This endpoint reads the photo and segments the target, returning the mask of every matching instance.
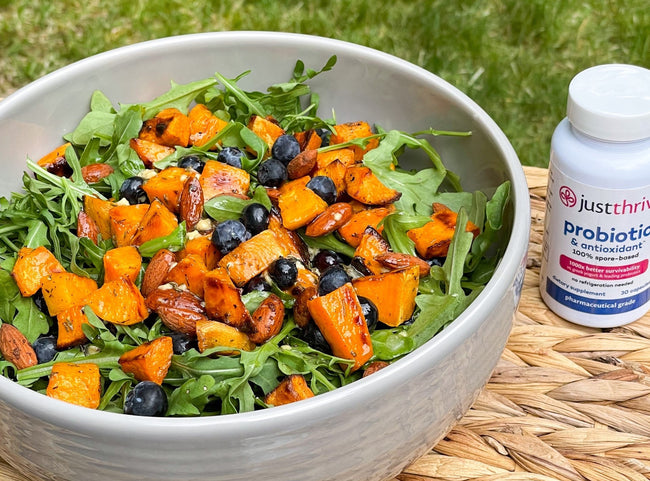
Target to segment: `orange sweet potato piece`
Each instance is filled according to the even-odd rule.
[[[80,238],[87,238],[91,240],[96,245],[98,241],[99,229],[97,225],[93,219],[84,211],[80,211],[77,217],[77,236]]]
[[[151,381],[160,385],[164,380],[171,365],[171,361],[173,354],[173,345],[172,338],[168,336],[162,336],[150,341],[142,344],[121,355],[118,361],[122,370],[126,373],[133,374],[138,381]]]
[[[85,343],[87,338],[83,331],[82,326],[89,323],[89,321],[83,310],[83,305],[75,305],[59,312],[57,315],[57,349],[66,349],[73,346]]]
[[[383,230],[383,225],[379,226],[382,220],[389,214],[394,211],[394,207],[392,206],[374,208],[360,211],[355,213],[347,223],[338,229],[338,233],[347,243],[353,247],[357,247],[365,230],[368,226],[373,227],[377,232],[381,234]]]
[[[190,130],[189,139],[190,144],[198,147],[205,144],[227,125],[225,121],[216,116],[203,104],[196,104],[190,111],[188,115],[190,124],[189,125]]]
[[[342,162],[337,159],[323,167],[317,169],[313,172],[313,176],[326,176],[332,179],[336,187],[337,192],[337,196],[339,196],[345,192],[346,188],[345,178],[347,170],[347,167]]]
[[[314,397],[314,393],[309,387],[303,375],[299,374],[292,374],[287,377],[274,389],[265,396],[264,401],[266,404],[276,406],[288,404],[293,402],[312,397]]]
[[[352,371],[359,369],[373,355],[373,350],[369,332],[362,309],[352,284],[348,283],[326,295],[317,297],[308,301],[307,305],[311,316],[331,348],[334,355],[346,359],[353,360]]]
[[[286,132],[276,123],[269,119],[261,117],[257,115],[252,115],[248,122],[247,127],[251,130],[267,144],[270,151],[276,139]]]
[[[155,199],[159,200],[171,211],[177,213],[179,208],[179,199],[185,182],[192,174],[183,168],[177,167],[167,167],[146,181],[142,187],[151,202]]]
[[[42,285],[42,293],[51,316],[55,316],[60,312],[73,306],[82,304],[84,300],[98,288],[96,281],[90,278],[67,272],[55,272],[43,278]]]
[[[282,224],[281,218],[272,212],[269,218],[268,230],[272,231],[275,235],[280,246],[283,246],[286,251],[285,257],[294,257],[301,260],[305,263],[309,263],[309,255],[308,248],[298,234],[285,228]]]
[[[283,224],[284,227],[290,230],[295,230],[306,225],[310,222],[317,216],[326,210],[328,205],[325,201],[310,189],[304,187],[309,180],[309,177],[304,177],[287,183],[280,188],[281,192],[278,199],[278,206],[280,210]]]
[[[245,327],[245,329],[251,341],[256,344],[262,344],[267,341],[280,332],[283,324],[285,311],[282,301],[276,294],[270,294],[257,308],[253,313],[249,322]]]
[[[346,167],[355,164],[354,151],[350,148],[341,148],[341,149],[325,151],[326,152],[319,152],[317,157],[316,166],[317,169],[321,169],[325,167],[333,162],[338,160],[341,163]]]
[[[109,213],[114,204],[110,201],[109,201],[86,195],[83,200],[84,206],[84,211],[94,222],[103,240],[110,239],[112,236],[111,223]]]
[[[287,165],[287,173],[289,179],[293,180],[310,175],[316,165],[317,151],[313,149],[303,150],[290,161]]]
[[[148,317],[149,312],[145,304],[145,300],[137,287],[130,279],[123,277],[119,279],[105,283],[97,290],[92,293],[86,300],[86,304],[90,306],[95,314],[102,319],[107,322],[120,325],[131,325],[142,321]]]
[[[218,195],[226,194],[231,195],[247,196],[250,185],[250,175],[244,170],[216,161],[207,161],[199,179],[203,193],[204,199],[206,201]]]
[[[376,275],[361,277],[353,280],[352,283],[358,295],[370,299],[377,308],[379,321],[391,327],[396,327],[410,318],[415,308],[415,298],[419,284],[419,269],[416,265],[402,270],[389,272]]]
[[[141,245],[145,242],[153,239],[166,236],[172,233],[178,226],[178,221],[176,217],[161,201],[156,198],[151,203],[149,207],[135,231],[132,240],[132,244],[137,246]]]
[[[46,391],[47,396],[84,407],[95,409],[99,406],[101,395],[101,378],[99,369],[97,365],[93,363],[83,363],[77,364],[58,362],[52,366],[52,370]]]
[[[142,258],[137,248],[133,246],[123,246],[106,251],[103,258],[104,274],[104,282],[109,282],[125,276],[135,283],[140,273],[142,265]]]
[[[118,247],[133,245],[133,238],[143,218],[149,209],[149,204],[137,204],[133,205],[116,205],[110,208],[109,213],[110,229],[114,244]]]
[[[363,166],[352,166],[347,168],[345,180],[346,184],[346,191],[351,198],[368,205],[385,205],[396,201],[401,197],[401,193],[396,190],[386,186],[374,175],[370,168]]]
[[[208,317],[225,323],[235,327],[241,327],[246,325],[250,320],[250,315],[241,299],[240,292],[233,283],[225,269],[219,267],[207,273],[204,278],[204,297],[205,307]]]
[[[293,135],[299,143],[301,151],[316,149],[322,146],[322,138],[318,134],[316,130],[311,129],[301,132],[297,132]]]
[[[359,244],[355,250],[354,257],[357,265],[361,264],[365,270],[367,274],[381,274],[384,270],[383,265],[376,260],[376,257],[390,252],[390,244],[372,227],[367,227],[363,235]]]
[[[160,287],[155,289],[146,297],[145,302],[147,307],[158,314],[162,322],[169,328],[174,331],[180,332],[195,337],[196,335],[196,323],[201,320],[207,320],[206,312],[204,307],[200,298],[188,291],[173,288],[169,289]]]
[[[18,253],[17,259],[12,270],[12,275],[23,297],[33,296],[42,286],[42,281],[51,274],[65,271],[62,265],[50,251],[42,245],[34,249],[26,247],[21,248]]]
[[[177,253],[177,259],[179,261],[188,255],[193,254],[199,256],[209,271],[217,267],[218,263],[221,258],[221,254],[211,241],[210,236],[199,236],[188,239],[185,244],[184,248]]]
[[[457,213],[453,211],[441,204],[434,204],[434,212],[431,217],[432,221],[419,228],[412,229],[407,232],[408,237],[414,242],[417,253],[425,259],[430,259],[436,257],[442,257],[446,256],[456,227]],[[479,233],[479,228],[469,220],[466,226],[466,232],[472,232],[475,238]]]
[[[356,121],[335,125],[330,139],[330,145],[334,145],[352,140],[371,136],[373,133],[371,126],[365,121]],[[364,149],[357,146],[353,146],[350,148],[354,151],[355,161],[361,161],[365,153],[372,149],[377,147],[379,143],[379,139],[375,138],[370,140]]]
[[[144,122],[139,134],[139,139],[145,140],[169,147],[181,146],[185,147],[189,144],[190,130],[190,118],[175,108],[167,108],[158,113],[155,117]]]
[[[242,243],[219,260],[219,266],[224,269],[227,274],[237,286],[242,286],[251,279],[265,270],[276,260],[288,254],[287,247],[279,242],[273,231],[267,229],[254,236],[250,239]]]
[[[81,172],[83,180],[88,184],[96,183],[113,173],[114,169],[110,165],[102,163],[96,163],[81,167]]]
[[[202,298],[204,293],[203,281],[208,270],[203,261],[197,254],[189,254],[178,262],[167,274],[163,282],[172,282],[179,286],[184,285],[193,293]]]
[[[197,321],[196,330],[199,351],[203,352],[208,349],[215,347],[225,347],[237,350],[251,351],[255,349],[255,344],[249,339],[248,335],[236,328],[227,324],[218,321],[206,320]],[[225,355],[237,352],[228,350],[219,353]]]
[[[72,174],[72,169],[67,162],[65,155],[66,149],[72,144],[68,143],[65,143],[47,154],[38,160],[37,164],[53,174],[62,177],[70,177]]]
[[[138,156],[143,162],[147,168],[151,168],[154,163],[165,158],[175,152],[175,149],[158,143],[143,139],[137,138],[132,138],[129,143],[130,147],[135,151]]]

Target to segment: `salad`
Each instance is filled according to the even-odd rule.
[[[57,399],[99,410],[149,416],[195,416],[231,414],[294,402],[338,388],[385,367],[423,345],[461,313],[481,291],[491,277],[502,253],[504,216],[511,186],[506,181],[491,194],[462,191],[457,175],[446,169],[429,139],[437,135],[468,136],[470,132],[386,130],[365,118],[345,123],[318,115],[319,97],[307,84],[310,79],[335,67],[334,56],[318,71],[298,61],[288,82],[271,85],[265,92],[245,91],[237,85],[246,72],[232,80],[221,75],[183,85],[173,83],[168,92],[146,103],[116,106],[100,91],[93,92],[88,113],[54,150],[37,161],[28,158],[22,191],[0,201],[0,373],[20,384]],[[410,172],[399,162],[417,150],[431,161],[428,168]]]

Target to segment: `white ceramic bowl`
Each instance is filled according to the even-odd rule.
[[[506,178],[512,181],[512,207],[508,216],[510,236],[504,258],[484,291],[456,321],[426,345],[380,372],[338,390],[287,406],[242,414],[204,418],[145,418],[95,411],[54,400],[0,377],[0,455],[13,465],[37,478],[64,480],[246,480],[359,481],[389,479],[434,445],[470,407],[503,352],[520,292],[529,230],[529,204],[525,178],[517,157],[506,137],[488,115],[466,95],[431,73],[402,60],[368,48],[329,39],[293,34],[254,32],[225,32],[173,37],[117,49],[80,61],[38,80],[0,102],[0,196],[18,188],[27,155],[35,159],[50,151],[87,111],[92,90],[101,89],[115,104],[145,101],[168,90],[171,80],[181,83],[210,77],[216,70],[231,78],[249,69],[253,72],[241,84],[246,89],[263,89],[269,84],[288,80],[296,60],[301,59],[311,68],[320,68],[333,53],[339,58],[333,71],[320,75],[310,84],[321,96],[321,112],[326,118],[334,107],[338,121],[366,119],[383,127],[411,131],[432,128],[473,131],[471,138],[435,138],[434,143],[447,166],[461,175],[466,190],[481,189],[489,193]]]

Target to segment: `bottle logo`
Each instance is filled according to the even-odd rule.
[[[575,193],[572,189],[567,186],[562,186],[559,190],[559,197],[561,201],[565,206],[570,208],[575,206],[577,202],[577,197]]]

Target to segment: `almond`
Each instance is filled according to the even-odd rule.
[[[391,270],[397,270],[409,267],[417,266],[419,269],[419,277],[424,277],[428,275],[430,271],[430,265],[424,260],[416,256],[402,253],[390,252],[389,253],[381,254],[375,257],[376,261],[383,266]]]
[[[287,166],[287,171],[289,179],[297,179],[310,174],[316,165],[317,159],[317,152],[314,148],[313,149],[305,150],[292,159]]]
[[[141,289],[142,295],[146,297],[163,283],[175,260],[175,254],[166,249],[161,249],[153,256],[146,269],[143,278]]]
[[[270,294],[258,307],[252,315],[247,327],[247,333],[251,341],[257,344],[262,344],[280,332],[283,323],[285,310],[281,300],[276,294]]]
[[[310,321],[311,317],[307,305],[308,301],[318,296],[317,288],[313,286],[309,286],[297,293],[293,307],[293,315],[295,323],[301,328],[305,328]]]
[[[38,361],[34,350],[22,332],[14,326],[4,322],[0,327],[0,351],[5,359],[15,365],[18,370],[36,365]]]
[[[350,220],[353,214],[351,206],[348,203],[342,202],[333,204],[326,208],[326,210],[313,219],[307,227],[305,231],[306,236],[317,237],[326,235],[340,228]]]
[[[102,179],[113,173],[114,169],[109,165],[101,163],[92,164],[82,167],[81,171],[83,179],[87,184],[90,184],[98,182]]]
[[[196,225],[201,219],[203,212],[204,199],[202,187],[197,177],[191,175],[185,182],[179,200],[179,216],[181,220],[186,222],[186,227],[188,231],[193,230]]]
[[[196,323],[200,320],[207,320],[205,309],[201,303],[201,299],[190,292],[174,289],[161,289],[157,288],[146,297],[146,304],[148,308],[154,311],[160,316],[161,320],[166,326],[175,331],[182,332],[191,335],[196,335]]]
[[[89,238],[96,245],[98,241],[99,230],[97,225],[95,221],[84,211],[80,211],[78,215],[77,222],[77,237],[81,238],[84,237]]]

